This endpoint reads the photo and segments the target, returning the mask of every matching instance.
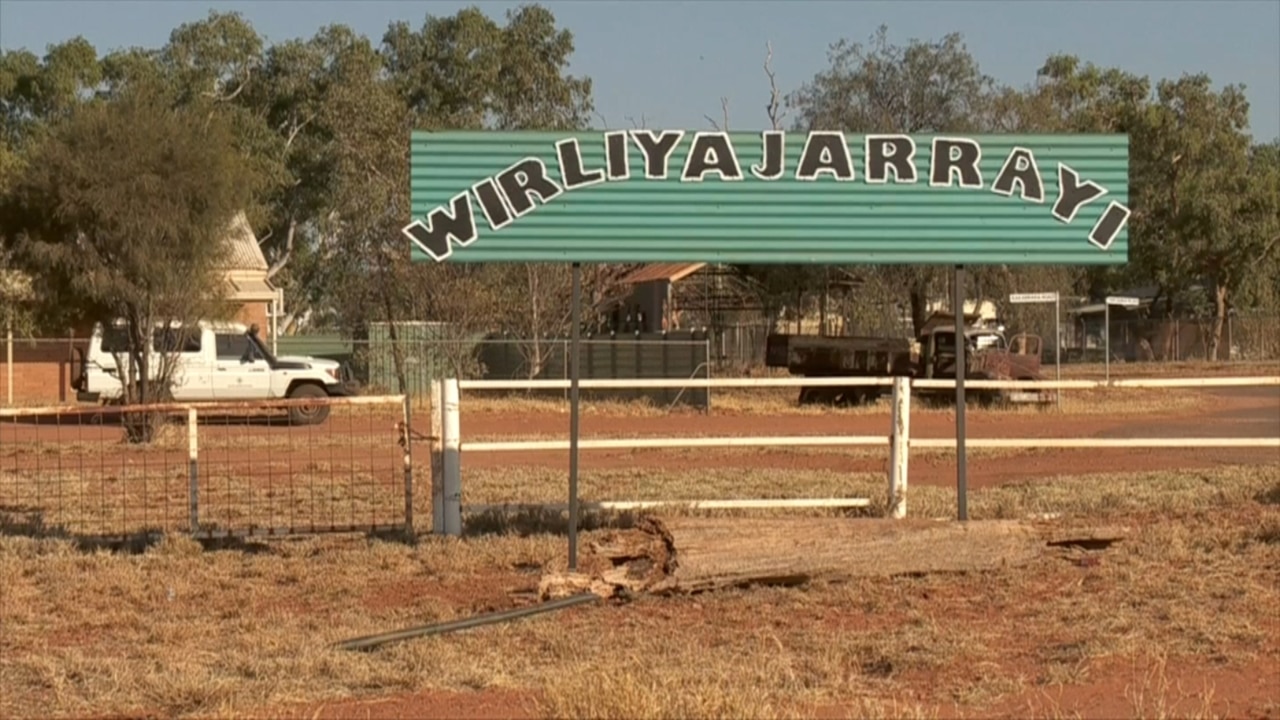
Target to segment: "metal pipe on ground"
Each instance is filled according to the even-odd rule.
[[[522,608],[485,614],[447,622],[405,629],[377,635],[366,636],[337,643],[334,648],[344,650],[370,650],[398,641],[459,631],[508,621],[568,608],[602,600],[599,596],[593,593],[583,593]]]

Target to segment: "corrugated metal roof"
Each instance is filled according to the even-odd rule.
[[[677,282],[705,267],[707,263],[658,263],[644,266],[625,276],[619,281],[623,284],[636,284],[653,281],[664,280],[671,282]]]
[[[633,136],[626,140],[625,178],[597,182],[559,193],[544,205],[535,198],[527,213],[494,231],[482,210],[477,195],[497,192],[473,187],[530,157],[541,162],[554,182],[563,183],[556,142],[576,138],[585,172],[606,168],[605,132],[414,132],[411,141],[411,219],[422,219],[439,207],[452,211],[452,198],[468,197],[478,233],[467,246],[453,245],[450,262],[748,263],[907,264],[1118,264],[1128,260],[1127,225],[1105,252],[1090,243],[1088,234],[1111,202],[1128,203],[1129,139],[1123,135],[967,135],[980,144],[980,188],[930,186],[933,135],[914,135],[916,183],[867,183],[864,135],[848,133],[845,138],[856,176],[846,183],[825,175],[814,181],[797,181],[795,175],[807,134],[786,134],[783,172],[777,180],[763,180],[751,171],[764,159],[761,133],[730,134],[742,178],[728,182],[713,174],[698,183],[679,179],[696,133],[687,130],[671,152],[665,178],[647,178],[645,158]],[[1041,203],[993,192],[992,183],[1017,147],[1032,150],[1045,195]],[[1055,219],[1051,211],[1059,192],[1059,162],[1078,172],[1079,183],[1094,182],[1107,193],[1080,207],[1068,223]],[[415,246],[413,260],[432,262],[433,258]]]
[[[270,268],[244,213],[239,213],[233,221],[226,239],[230,246],[228,256],[222,267],[228,270],[266,271]]]

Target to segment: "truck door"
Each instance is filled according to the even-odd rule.
[[[955,333],[951,331],[939,331],[934,332],[932,336],[932,348],[931,367],[934,378],[950,378],[954,376],[956,352],[955,343]]]
[[[215,333],[216,356],[213,374],[214,379],[213,396],[219,400],[242,400],[263,399],[269,396],[271,376],[268,362],[258,353],[245,335],[233,332]]]
[[[212,380],[210,368],[203,350],[203,334],[199,332],[183,332],[178,329],[161,329],[154,331],[152,339],[153,353],[151,361],[157,368],[164,359],[163,355],[170,355],[174,364],[172,375],[172,396],[175,401],[192,401],[205,400],[210,397]]]

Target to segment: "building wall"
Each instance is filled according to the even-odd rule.
[[[13,346],[12,385],[12,401],[14,405],[36,405],[50,403],[62,403],[73,401],[75,396],[70,384],[73,372],[72,363],[75,347],[85,348],[87,342],[83,340],[32,340],[15,339]],[[0,348],[0,401],[8,405],[10,398],[8,354],[7,348]],[[0,337],[0,346],[6,344]]]
[[[257,324],[259,328],[259,333],[262,338],[268,338],[270,334],[269,303],[261,302],[243,303],[233,320],[248,325]]]

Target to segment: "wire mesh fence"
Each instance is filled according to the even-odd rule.
[[[276,355],[333,359],[348,365],[366,395],[407,394],[416,405],[427,401],[432,381],[442,378],[483,379],[568,378],[569,339],[554,337],[534,339],[481,334],[470,337],[450,336],[428,323],[405,323],[393,341],[385,328],[361,340],[332,333],[281,336],[272,342]],[[737,376],[762,370],[769,327],[764,324],[739,324],[706,330],[586,335],[579,367],[583,378],[667,378]],[[0,403],[8,407],[76,403],[78,398],[71,381],[79,371],[79,354],[89,343],[85,338],[17,338],[0,353]],[[1137,317],[1113,307],[1110,328],[1112,362],[1181,362],[1211,359],[1215,335],[1213,318],[1166,319]],[[1008,332],[1031,332],[1041,337],[1045,363],[1053,363],[1055,348],[1060,348],[1062,363],[1102,363],[1106,347],[1104,315],[1061,308],[1060,332],[1055,333],[1053,305],[1011,305],[1003,318]],[[1222,325],[1217,355],[1220,362],[1272,362],[1280,359],[1280,315],[1232,313]],[[673,402],[701,407],[707,403],[706,395],[697,391],[668,397],[661,391],[642,391],[664,406]]]
[[[1213,360],[1215,344],[1218,362],[1267,362],[1280,360],[1280,316],[1261,314],[1229,314],[1222,322],[1220,328],[1214,318],[1166,318],[1141,316],[1117,306],[1112,308],[1110,321],[1103,312],[1080,313],[1063,310],[1059,326],[1063,363],[1099,363],[1104,361],[1109,348],[1111,362],[1149,363],[1174,363]],[[1045,361],[1053,362],[1055,330],[1052,304],[1018,307],[1006,320],[1009,332],[1030,332],[1041,336],[1044,341]]]
[[[448,377],[463,379],[568,379],[571,369],[571,340],[559,337],[527,338],[487,335],[471,338],[441,337],[438,333],[412,332],[403,328],[394,342],[384,336],[355,341],[335,334],[280,337],[278,343],[281,355],[321,357],[344,362],[369,393],[407,393],[417,405],[428,400],[432,381]],[[685,331],[678,332],[587,334],[580,340],[579,373],[583,379],[670,378],[711,377],[714,354],[706,332]],[[596,391],[591,397],[601,398],[619,396],[635,399],[643,395],[663,405],[677,403],[706,407],[706,391],[629,390],[625,391]]]
[[[412,485],[402,448],[404,405],[401,397],[363,397],[306,401],[329,408],[329,416],[318,424],[294,425],[287,421],[287,408],[298,401],[270,401],[129,407],[110,410],[89,407],[0,409],[0,525],[10,531],[60,535],[81,539],[117,539],[176,532],[207,537],[402,530],[410,526]]]

